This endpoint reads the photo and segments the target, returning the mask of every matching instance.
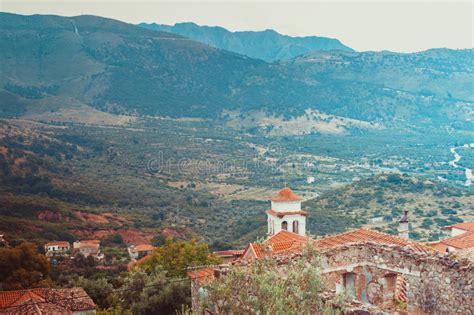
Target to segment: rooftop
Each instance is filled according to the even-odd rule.
[[[271,237],[263,243],[250,243],[247,247],[242,257],[244,257],[248,251],[253,251],[256,258],[271,255],[276,255],[284,253],[301,251],[303,245],[310,241],[312,242],[316,249],[323,249],[335,247],[341,245],[346,245],[356,243],[371,242],[377,244],[392,245],[396,245],[404,247],[409,247],[418,252],[425,253],[435,251],[424,244],[387,234],[375,231],[363,229],[357,229],[318,239],[310,239],[285,230],[279,232]]]
[[[446,247],[448,246],[453,247],[456,249],[461,249],[474,248],[474,232],[468,232],[460,235],[442,240],[433,245],[433,247],[439,250],[444,251],[445,251]]]
[[[34,289],[7,291],[0,291],[0,313],[13,314],[71,314],[72,312],[79,311],[95,310],[96,306],[92,300],[82,288],[69,288],[61,289],[39,288]]]
[[[302,198],[294,193],[289,187],[286,187],[281,190],[280,190],[278,194],[271,199],[271,201],[276,202],[296,201],[298,201],[302,200]]]
[[[243,254],[244,250],[223,250],[221,251],[215,251],[212,253],[216,256],[221,257],[227,257],[240,256]]]
[[[66,247],[70,245],[69,242],[65,241],[52,241],[54,242],[49,242],[44,245],[47,246],[59,246]]]
[[[446,227],[448,229],[456,228],[459,229],[464,230],[470,232],[474,232],[474,222],[462,222],[464,223],[460,223]]]
[[[129,251],[134,252],[138,252],[151,251],[155,248],[151,245],[147,244],[141,244],[134,247]]]
[[[410,247],[419,252],[428,252],[433,250],[421,243],[396,236],[371,230],[363,229],[356,229],[350,231],[318,239],[314,241],[316,248],[328,248],[340,245],[370,241],[377,244],[396,245]]]
[[[90,247],[97,247],[97,249],[100,245],[100,240],[80,240],[82,241],[77,241],[75,242],[79,248]]]
[[[202,285],[208,284],[208,283],[212,282],[215,278],[215,268],[211,267],[205,267],[207,268],[203,268],[188,272],[187,274],[190,279],[192,280],[196,280]]]

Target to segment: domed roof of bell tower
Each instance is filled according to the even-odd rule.
[[[302,198],[293,192],[289,187],[286,187],[284,188],[278,192],[278,194],[271,199],[271,201],[276,202],[283,202],[300,201],[303,199]]]

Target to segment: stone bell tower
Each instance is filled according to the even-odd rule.
[[[304,237],[305,233],[306,217],[306,212],[301,210],[301,204],[302,198],[297,195],[289,188],[285,187],[275,196],[271,200],[271,209],[267,210],[268,228],[267,236],[271,236],[283,230],[295,233]]]

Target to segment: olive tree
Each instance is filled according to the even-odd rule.
[[[301,257],[290,259],[283,264],[279,264],[275,258],[271,256],[256,260],[244,267],[234,267],[202,289],[201,308],[213,309],[219,314],[239,314],[243,313],[252,314],[317,314],[328,313],[333,314],[342,310],[343,299],[339,299],[335,307],[334,303],[330,308],[320,296],[325,290],[320,271],[320,260],[312,248],[305,248]]]

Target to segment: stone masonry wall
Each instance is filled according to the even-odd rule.
[[[419,253],[407,248],[369,243],[342,246],[321,252],[322,262],[322,270],[330,289],[338,290],[343,284],[343,275],[347,273],[355,273],[356,299],[376,305],[383,308],[390,307],[393,300],[395,287],[395,280],[397,276],[401,276],[407,281],[407,311],[411,314],[474,314],[474,264],[466,260],[459,260],[434,253]]]
[[[371,304],[383,310],[383,314],[401,314],[394,303],[397,278],[402,277],[406,286],[406,314],[451,314],[474,315],[474,263],[465,259],[459,260],[433,252],[425,253],[416,252],[412,249],[395,246],[376,244],[368,242],[346,245],[318,251],[321,257],[321,271],[327,289],[339,292],[345,289],[347,279],[353,279],[355,290],[354,299]],[[284,256],[274,256],[280,269],[284,269],[289,260],[298,259],[302,254],[297,253]],[[251,261],[237,261],[232,263],[233,267],[246,267]],[[193,307],[197,302],[196,298],[199,285],[193,282]],[[349,273],[354,276],[344,278]],[[365,314],[376,314],[370,311]],[[226,270],[229,266],[221,266]]]

